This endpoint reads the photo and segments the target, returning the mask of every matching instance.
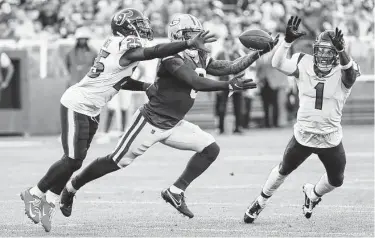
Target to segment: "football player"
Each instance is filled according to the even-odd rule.
[[[350,93],[353,85],[360,74],[358,66],[345,50],[345,46],[342,32],[338,28],[334,30],[326,30],[319,35],[313,45],[313,55],[299,53],[293,54],[292,58],[287,58],[288,51],[294,41],[306,34],[297,30],[302,20],[297,17],[291,17],[288,22],[284,41],[279,45],[272,59],[272,65],[282,72],[295,78],[299,91],[300,100],[297,121],[294,126],[294,133],[285,150],[283,158],[280,164],[273,168],[260,194],[252,203],[245,212],[244,219],[245,223],[252,223],[264,208],[267,201],[284,181],[288,175],[307,159],[312,154],[317,154],[324,166],[326,171],[316,184],[307,183],[303,187],[305,199],[303,207],[303,212],[306,218],[310,218],[314,207],[321,201],[321,197],[343,184],[346,157],[342,141],[342,128],[340,123],[344,104]]]
[[[219,153],[219,147],[212,135],[202,130],[197,126],[183,119],[193,105],[198,91],[235,91],[255,88],[256,84],[252,80],[235,78],[228,81],[217,81],[206,78],[206,73],[217,76],[222,75],[238,74],[244,70],[263,54],[271,50],[278,41],[276,37],[266,50],[244,56],[234,61],[215,61],[204,52],[197,49],[186,50],[173,56],[163,58],[159,63],[157,71],[157,78],[155,82],[147,91],[149,102],[143,105],[134,115],[129,127],[117,145],[113,152],[96,160],[70,181],[64,189],[61,198],[61,210],[65,216],[70,216],[72,211],[73,198],[76,191],[89,182],[107,174],[128,166],[139,156],[146,152],[153,145],[159,142],[170,147],[182,150],[187,150],[196,152],[192,157],[180,177],[175,181],[173,185],[161,192],[161,197],[184,215],[190,218],[194,216],[185,203],[184,192],[191,182],[203,173],[215,160]],[[180,14],[173,17],[169,26],[169,39],[173,42],[181,42],[189,40],[203,32],[202,25],[196,17],[188,14]]]
[[[148,20],[144,17],[142,13],[135,9],[128,8],[117,12],[113,17],[111,23],[112,34],[104,43],[91,69],[81,81],[67,89],[61,99],[61,112],[62,142],[64,153],[63,157],[52,165],[37,185],[21,193],[21,197],[24,202],[26,215],[35,223],[41,222],[47,232],[51,230],[51,221],[55,207],[59,201],[61,192],[73,173],[78,170],[81,166],[94,135],[97,131],[99,120],[99,115],[102,109],[110,99],[122,89],[138,91],[143,91],[150,85],[130,78],[139,61],[165,57],[176,54],[181,51],[191,48],[203,50],[208,50],[203,44],[215,41],[214,37],[206,32],[202,32],[194,37],[184,41],[161,44],[151,47],[143,47],[148,40],[152,40],[153,33]]]

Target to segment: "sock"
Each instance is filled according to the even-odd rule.
[[[336,187],[333,186],[329,183],[327,173],[325,173],[318,182],[315,186],[313,191],[311,195],[312,196],[311,199],[315,200],[327,193],[328,193],[335,189]]]
[[[268,199],[269,198],[266,198],[261,195],[259,195],[257,199],[258,203],[262,206],[264,206],[266,203]]]
[[[61,159],[55,162],[49,169],[43,178],[38,182],[38,187],[41,191],[46,193],[48,189],[57,194],[60,194],[62,190],[65,185],[69,180],[72,174],[81,167],[82,161],[72,159],[64,155]]]
[[[30,194],[39,197],[37,198],[41,198],[44,194],[45,193],[41,191],[38,187],[39,186],[34,186],[34,187],[30,189]]]
[[[112,160],[111,155],[107,155],[106,157],[98,158],[91,163],[79,173],[76,177],[72,179],[71,183],[73,188],[77,190],[78,190],[87,183],[101,177],[106,174],[116,171],[120,169],[116,163]]]
[[[46,200],[48,203],[52,203],[56,206],[59,203],[60,199],[60,195],[58,194],[56,194],[50,191],[47,191],[46,196]]]
[[[66,185],[67,190],[72,193],[76,193],[78,191],[73,187],[71,179]]]
[[[185,192],[181,189],[176,187],[176,186],[173,185],[169,188],[171,192],[177,194],[182,194],[180,193]]]
[[[281,175],[279,172],[279,165],[272,169],[272,170],[266,182],[263,187],[262,192],[263,197],[267,198],[267,199],[273,195],[274,193],[284,181],[287,176],[288,175]]]
[[[213,162],[217,157],[219,153],[220,149],[218,145],[215,142],[208,146],[201,152],[194,154],[188,163],[183,173],[173,185],[182,190],[185,191],[188,186],[189,186],[191,182],[201,175]]]

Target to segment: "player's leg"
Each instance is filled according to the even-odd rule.
[[[320,179],[315,185],[311,184],[305,184],[303,188],[305,194],[305,198],[304,213],[306,218],[310,218],[312,214],[312,209],[320,202],[323,195],[328,193],[339,187],[343,184],[345,167],[346,165],[346,156],[344,148],[341,142],[338,146],[331,148],[318,149],[318,156],[321,161],[325,167],[326,171]]]
[[[162,196],[165,201],[169,203],[182,213],[190,218],[194,216],[192,212],[187,208],[184,197],[184,193],[186,189],[190,184],[193,181],[203,173],[216,159],[220,151],[220,149],[212,135],[203,131],[197,126],[186,121],[182,121],[173,128],[169,137],[161,142],[164,144],[177,149],[196,151],[196,152],[189,161],[184,171],[171,187],[162,191]]]
[[[51,229],[51,220],[55,207],[59,201],[59,196],[62,188],[70,178],[73,173],[81,167],[83,159],[86,157],[89,134],[89,117],[72,111],[61,105],[61,109],[62,141],[64,152],[64,154],[62,158],[54,163],[49,169],[43,178],[39,181],[37,185],[30,189],[29,192],[23,192],[23,197],[31,197],[26,193],[29,193],[32,197],[41,199],[39,201],[40,221],[47,232]],[[45,198],[43,195],[46,193]]]
[[[74,194],[82,187],[86,184],[109,173],[111,173],[127,166],[136,158],[141,155],[151,146],[162,138],[164,130],[159,129],[146,122],[146,119],[137,111],[130,122],[130,126],[119,141],[114,151],[110,154],[106,156],[98,158],[91,163],[70,181],[67,184],[63,191],[61,198],[62,205],[61,209],[66,217],[71,215]]]
[[[225,132],[225,118],[226,114],[228,97],[228,93],[226,92],[218,92],[218,101],[219,99],[218,106],[219,126],[219,133],[222,134]]]
[[[242,117],[241,119],[242,113],[242,106],[243,97],[241,92],[237,92],[232,95],[233,109],[234,114],[235,118],[235,123],[233,133],[241,133],[240,126],[241,128]]]
[[[127,117],[127,111],[129,110],[126,110],[122,109],[121,112],[121,126],[122,124],[121,131],[123,132],[125,131],[127,120],[126,121]]]
[[[281,185],[289,174],[292,172],[308,158],[312,153],[312,149],[308,147],[302,145],[297,142],[294,136],[289,142],[286,148],[284,153],[282,162],[278,165],[272,169],[263,187],[260,195],[254,200],[245,213],[244,218],[245,223],[252,223],[256,219],[259,214],[264,208],[268,199],[270,198]]]
[[[104,133],[108,134],[110,128],[112,123],[113,117],[115,113],[115,111],[111,109],[108,109],[107,114],[106,122],[105,124]]]
[[[271,90],[272,98],[271,96],[272,111],[272,115],[273,127],[279,127],[279,102],[278,97],[279,89],[275,88],[277,89],[271,89],[272,91]]]

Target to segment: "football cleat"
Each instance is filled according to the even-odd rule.
[[[183,194],[183,192],[179,194],[175,193],[172,193],[169,188],[164,190],[161,193],[162,198],[168,203],[172,205],[175,208],[182,214],[190,218],[193,218],[194,216],[194,215],[188,208],[185,202],[184,192]]]
[[[41,201],[42,201],[41,206],[41,221],[42,225],[46,232],[49,232],[51,229],[52,219],[55,213],[55,206],[53,203],[49,203],[47,202],[45,197],[43,197]]]
[[[305,198],[303,208],[303,213],[308,220],[311,216],[312,214],[312,211],[317,204],[321,201],[321,198],[316,199],[318,200],[313,200],[310,198],[310,194],[313,193],[314,185],[312,184],[305,184],[303,187],[303,193],[305,194]]]
[[[23,201],[24,201],[25,207],[25,213],[27,216],[29,218],[36,224],[40,222],[41,210],[41,200],[40,198],[36,196],[31,194],[30,191],[31,187],[23,192],[20,193],[20,196]]]
[[[265,204],[261,206],[258,201],[257,199],[255,200],[254,200],[252,204],[249,206],[244,215],[244,222],[247,223],[253,223],[256,218],[257,218],[261,211],[265,208]]]
[[[73,199],[75,195],[74,193],[68,191],[66,187],[65,186],[61,194],[60,205],[60,209],[63,215],[67,217],[68,217],[71,215],[72,211]]]

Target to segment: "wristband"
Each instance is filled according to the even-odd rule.
[[[353,65],[353,60],[349,60],[351,61],[346,65],[342,66],[344,65],[340,65],[341,69],[344,70],[351,68]]]
[[[343,52],[345,50],[345,46],[342,50],[338,50],[336,51],[340,53]]]

